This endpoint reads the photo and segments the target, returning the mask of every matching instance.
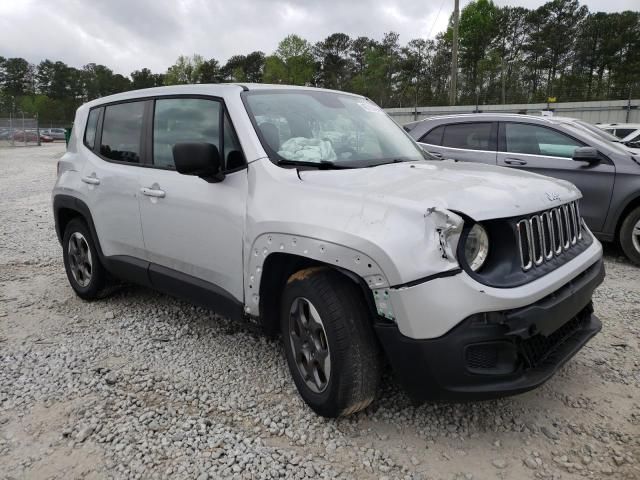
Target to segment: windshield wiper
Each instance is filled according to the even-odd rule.
[[[366,166],[369,167],[374,167],[384,165],[399,163],[409,162],[418,160],[413,159],[393,158],[395,159],[386,160],[375,163],[373,163],[369,165]]]
[[[353,166],[345,165],[338,164],[331,161],[326,160],[322,160],[319,162],[299,161],[284,159],[280,159],[277,163],[278,165],[307,166],[316,168],[321,170],[338,169],[347,169],[354,168]]]

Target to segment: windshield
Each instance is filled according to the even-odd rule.
[[[265,149],[273,160],[280,164],[293,164],[323,167],[350,168],[366,167],[401,161],[423,160],[428,157],[413,140],[375,104],[363,98],[339,93],[308,90],[259,90],[243,93],[248,112]]]

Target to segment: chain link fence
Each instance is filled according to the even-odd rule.
[[[43,140],[46,141],[51,137],[45,137],[44,133],[40,131],[37,119],[20,116],[16,117],[11,116],[9,117],[0,117],[0,147],[27,146],[34,146],[40,145]]]

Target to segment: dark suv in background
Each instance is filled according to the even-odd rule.
[[[442,159],[484,163],[521,169],[566,180],[574,184],[582,191],[581,212],[589,228],[603,241],[619,241],[625,254],[635,263],[640,265],[640,156],[624,147],[594,134],[572,119],[553,117],[542,117],[512,114],[461,114],[434,117],[405,125],[405,130],[431,154]]]

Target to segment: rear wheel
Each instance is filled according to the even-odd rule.
[[[63,238],[63,256],[65,268],[69,282],[77,295],[86,300],[91,300],[99,297],[106,284],[106,272],[100,262],[93,238],[84,221],[79,218],[74,218],[67,225]]]
[[[619,239],[622,249],[628,258],[637,265],[640,265],[640,207],[637,207],[626,216],[621,226],[619,234]]]
[[[353,282],[334,270],[322,267],[313,267],[298,272],[289,278],[283,297],[281,316],[281,328],[287,361],[298,391],[307,404],[318,414],[327,417],[336,417],[353,413],[365,408],[373,401],[378,387],[380,374],[380,354],[370,322],[369,313],[360,290]]]

